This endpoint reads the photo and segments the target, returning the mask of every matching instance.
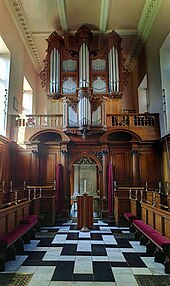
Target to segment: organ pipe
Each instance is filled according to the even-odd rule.
[[[86,43],[82,43],[81,48],[80,46],[79,57],[79,87],[89,87],[89,52],[88,47]]]
[[[52,52],[51,50],[50,61],[50,93],[59,93],[60,91],[60,55],[59,51],[55,48],[53,48]]]
[[[113,47],[109,50],[108,54],[109,68],[109,92],[119,92],[119,72],[118,55],[117,48]]]

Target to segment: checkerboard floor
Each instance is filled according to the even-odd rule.
[[[88,285],[137,286],[138,284],[134,275],[164,275],[164,265],[154,262],[154,257],[148,257],[145,252],[145,246],[141,246],[139,242],[135,240],[133,236],[126,227],[117,227],[110,223],[106,223],[99,219],[95,219],[94,225],[93,229],[88,232],[82,232],[77,229],[76,223],[72,220],[57,226],[49,227],[44,227],[40,230],[44,238],[32,240],[30,244],[24,245],[24,255],[17,256],[15,261],[6,262],[6,272],[33,273],[29,286],[35,286],[39,285],[43,286],[78,285]],[[50,237],[50,233],[54,233],[53,237]]]

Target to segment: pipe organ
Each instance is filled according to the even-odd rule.
[[[55,32],[50,35],[47,41],[48,45],[44,68],[40,75],[42,82],[42,86],[46,88],[48,99],[54,101],[58,104],[58,100],[63,100],[63,130],[68,132],[71,127],[73,132],[78,133],[84,131],[86,134],[89,130],[96,129],[100,132],[106,127],[106,115],[107,105],[107,101],[116,99],[117,113],[120,113],[120,109],[125,80],[127,72],[123,64],[123,59],[121,51],[121,38],[114,30],[107,35],[99,47],[99,35],[93,35],[88,26],[84,25],[78,29],[75,35],[67,35],[67,47],[63,38]],[[113,109],[115,114],[116,107]]]

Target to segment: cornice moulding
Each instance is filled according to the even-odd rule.
[[[34,41],[32,37],[32,34],[30,29],[26,20],[26,17],[23,10],[20,0],[4,0],[5,3],[13,20],[18,32],[21,37],[22,40],[29,55],[34,66],[38,72],[41,71],[43,66],[41,61],[38,55]]]
[[[133,46],[130,54],[127,59],[125,64],[127,69],[130,71],[132,71],[134,67],[135,63],[136,60],[139,55],[144,44],[150,31],[155,18],[158,12],[162,2],[162,0],[146,0],[140,19],[138,24],[137,31],[137,37],[135,42]]]

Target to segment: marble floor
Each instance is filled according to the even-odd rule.
[[[29,244],[24,245],[24,254],[16,257],[15,261],[6,262],[6,272],[29,273],[33,274],[28,286],[35,286],[39,285],[43,286],[78,285],[87,285],[138,286],[135,275],[164,275],[164,265],[154,262],[154,257],[148,257],[145,252],[145,246],[141,246],[139,242],[135,240],[133,236],[126,227],[118,227],[110,223],[106,223],[99,219],[95,219],[94,225],[93,229],[88,232],[82,232],[77,229],[76,223],[73,219],[63,224],[50,227],[42,227],[41,232],[41,238],[38,237]]]

